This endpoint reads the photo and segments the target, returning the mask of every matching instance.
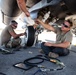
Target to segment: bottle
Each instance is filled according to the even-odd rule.
[[[45,22],[48,18],[50,15],[50,11],[48,11],[44,16],[44,17],[42,21]]]

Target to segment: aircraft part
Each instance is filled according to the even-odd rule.
[[[58,4],[61,0],[53,0],[48,3],[47,0],[43,0],[39,2],[29,9],[29,13],[30,12],[41,9],[42,8],[50,5],[54,5]]]
[[[33,27],[34,26],[28,26],[27,31],[26,29],[26,33],[25,37],[26,35],[25,39],[27,40],[25,40],[26,44],[26,46],[32,46],[34,42],[35,38],[35,31]]]
[[[10,0],[12,1],[8,0],[1,0],[1,6],[2,18],[3,24],[4,22],[7,26],[12,19],[16,19],[21,13],[20,9],[18,7],[16,0]]]
[[[58,16],[56,17],[61,18],[63,18],[67,16],[67,13],[75,14],[76,12],[76,7],[75,9],[76,1],[76,0],[31,0],[27,0],[26,6],[27,6],[28,9],[29,7],[29,12],[32,12],[40,9],[44,7],[50,6],[50,9],[54,9],[51,11],[51,14],[53,14],[54,18],[57,14]],[[8,0],[1,0],[1,7],[2,17],[3,23],[4,23],[8,25],[9,23],[12,19],[16,19],[21,13],[20,9],[18,7],[16,0],[10,0],[12,1]],[[63,3],[64,4],[60,4],[59,7],[57,5],[62,1]],[[67,8],[65,11],[64,8]],[[52,8],[53,5],[54,8]]]
[[[63,0],[67,7],[69,11],[69,12],[74,13],[76,13],[76,7],[75,9],[76,4],[76,0],[69,0],[71,1],[67,0]]]

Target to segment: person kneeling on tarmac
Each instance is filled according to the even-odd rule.
[[[1,33],[1,38],[0,39],[1,39],[0,44],[2,46],[6,47],[6,48],[16,48],[16,47],[20,46],[21,42],[20,36],[22,36],[25,35],[25,32],[24,33],[17,34],[15,33],[14,29],[16,29],[18,24],[16,21],[12,20],[10,24],[11,24],[5,27],[5,29],[3,29],[2,33]],[[13,38],[12,37],[13,37]],[[12,39],[11,38],[12,38]]]

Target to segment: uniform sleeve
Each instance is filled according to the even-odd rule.
[[[65,42],[66,41],[67,41],[71,43],[73,38],[73,35],[71,34],[66,34]]]
[[[8,28],[8,32],[14,32],[13,28],[10,26]]]

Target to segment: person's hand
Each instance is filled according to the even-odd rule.
[[[36,19],[35,22],[36,24],[40,24],[41,21],[38,19]]]
[[[30,14],[26,6],[26,0],[17,0],[18,7],[24,12],[27,17],[31,16],[30,15]]]
[[[48,46],[53,46],[53,44],[48,42],[47,42],[43,45]]]
[[[38,24],[35,24],[33,26],[35,30],[37,28]]]
[[[21,36],[25,35],[27,33],[21,33]]]
[[[26,8],[26,12],[24,12],[27,17],[30,17],[30,14],[28,10]]]

